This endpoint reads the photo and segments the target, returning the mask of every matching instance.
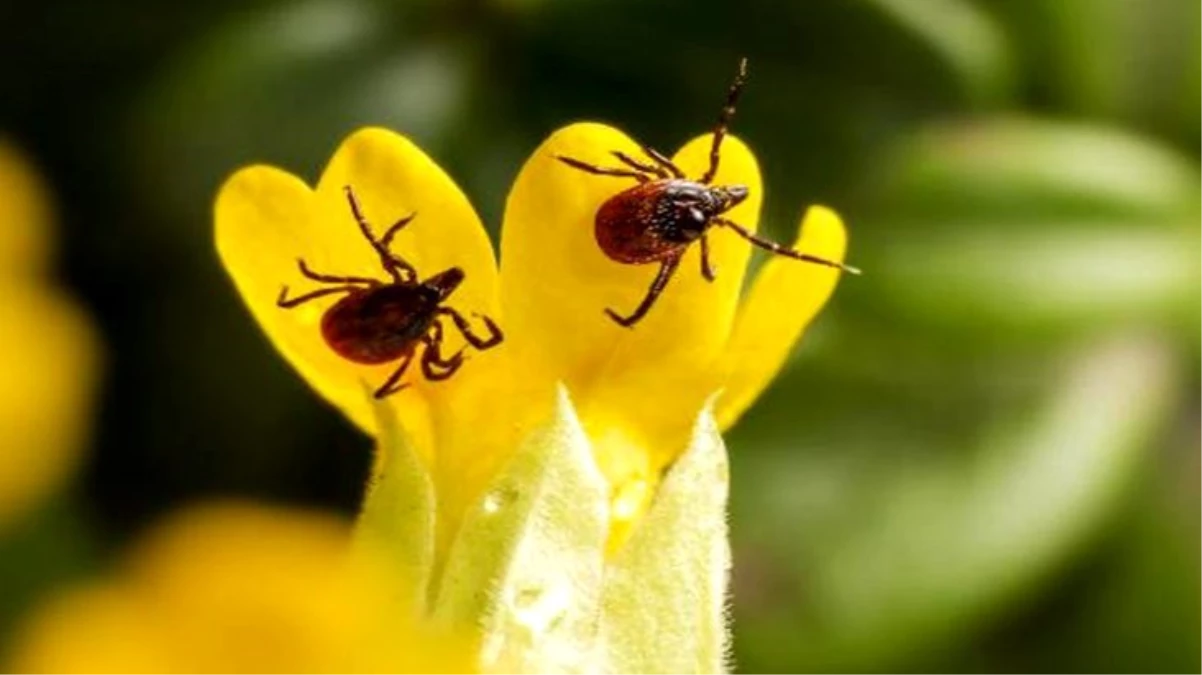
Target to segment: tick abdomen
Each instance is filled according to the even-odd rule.
[[[333,350],[350,361],[365,364],[379,364],[395,360],[413,349],[417,342],[427,331],[434,317],[433,306],[417,286],[386,286],[351,293],[327,310],[322,320],[322,334]]]
[[[602,251],[613,260],[627,264],[641,264],[661,261],[676,255],[680,248],[697,237],[684,238],[676,225],[680,207],[676,195],[681,189],[690,187],[694,182],[678,179],[666,179],[646,182],[630,188],[611,197],[598,209],[595,220],[595,238]]]

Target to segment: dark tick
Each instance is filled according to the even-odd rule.
[[[698,180],[690,180],[669,158],[652,148],[643,145],[642,151],[650,161],[640,161],[620,151],[612,151],[613,156],[624,166],[615,168],[600,167],[569,157],[557,156],[558,160],[572,167],[592,174],[635,179],[639,184],[614,195],[602,204],[595,217],[595,239],[608,258],[624,264],[660,263],[660,269],[642,301],[630,315],[622,316],[607,307],[606,313],[621,326],[631,327],[646,315],[676,270],[689,245],[699,240],[701,248],[701,274],[710,282],[716,278],[709,259],[708,230],[715,225],[727,227],[753,244],[774,253],[802,261],[837,268],[858,275],[858,269],[791,249],[760,237],[721,215],[748,198],[748,188],[743,185],[711,185],[719,166],[721,145],[735,111],[736,102],[746,82],[746,59],[742,59],[713,132],[708,169]]]
[[[453,267],[420,281],[415,268],[388,248],[396,234],[413,220],[414,214],[401,218],[378,239],[374,237],[350,186],[344,188],[353,216],[362,233],[379,256],[383,269],[391,278],[387,281],[363,277],[326,275],[312,271],[302,259],[298,259],[299,271],[307,278],[330,286],[292,298],[287,298],[288,286],[282,288],[277,300],[278,307],[289,309],[326,295],[343,294],[342,298],[325,311],[321,324],[322,335],[327,343],[337,354],[355,363],[374,365],[400,360],[398,367],[373,394],[379,400],[408,386],[399,382],[412,360],[419,344],[425,346],[421,359],[422,372],[429,381],[446,380],[459,369],[464,360],[463,349],[446,358],[441,352],[444,329],[441,318],[449,318],[471,346],[484,351],[503,341],[501,330],[489,317],[480,316],[489,333],[485,339],[477,336],[466,319],[456,310],[443,304],[466,277],[459,267]]]

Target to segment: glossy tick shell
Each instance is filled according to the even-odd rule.
[[[342,357],[360,364],[380,364],[396,360],[413,351],[421,337],[427,333],[435,317],[440,300],[438,293],[420,285],[387,285],[351,292],[333,305],[324,313],[321,323],[322,335],[331,348]]]
[[[596,213],[594,232],[599,247],[610,259],[627,264],[642,264],[666,260],[680,255],[685,247],[700,238],[712,224],[712,219],[746,197],[746,189],[740,186],[713,187],[685,179],[661,179],[642,183],[616,194],[603,203]]]

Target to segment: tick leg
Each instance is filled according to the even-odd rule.
[[[735,113],[735,106],[747,79],[747,60],[744,58],[740,60],[738,72],[728,91],[725,104],[721,111],[713,133],[713,139],[711,147],[709,168],[699,182],[703,184],[709,184],[715,177],[718,169],[720,157],[720,147],[729,125]]]
[[[408,284],[415,283],[418,279],[418,274],[415,268],[409,263],[395,254],[389,253],[388,258],[384,265],[391,275],[399,282]]]
[[[430,381],[442,381],[448,379],[454,375],[463,364],[463,360],[462,351],[458,352],[448,361],[444,365],[437,360],[438,356],[434,348],[428,347],[424,353],[421,365],[426,379]],[[436,364],[446,369],[441,372],[436,371],[434,367]]]
[[[402,272],[406,282],[416,282],[418,278],[417,271],[413,266],[390,249],[390,245],[395,235],[416,217],[416,212],[400,219],[390,227],[380,239],[378,244],[388,252],[389,261],[385,263],[386,267],[395,267],[398,271]]]
[[[312,300],[332,294],[343,293],[348,293],[363,290],[353,286],[344,286],[322,289],[292,298],[287,298],[288,287],[284,286],[281,290],[276,302],[277,306],[281,308],[290,309]]]
[[[643,152],[657,163],[668,170],[675,178],[681,179],[685,178],[684,172],[669,158],[650,146],[640,146]]]
[[[417,276],[412,267],[391,253],[388,248],[372,235],[370,225],[362,213],[360,206],[351,186],[346,184],[344,190],[353,215],[363,235],[369,242],[380,258],[382,266],[393,278],[398,283],[409,283],[415,280]],[[405,218],[392,226],[386,234],[386,238],[391,239],[395,232],[409,222]],[[408,279],[404,278],[406,274],[410,275]]]
[[[381,285],[378,280],[363,277],[347,276],[340,276],[328,275],[315,272],[309,268],[304,260],[297,258],[298,266],[301,273],[306,277],[312,280],[325,283],[346,284],[364,284],[374,287]]]
[[[389,228],[379,240],[379,244],[383,247],[387,249],[395,235],[412,221],[416,217],[417,213],[413,213],[401,218]]]
[[[730,228],[753,244],[768,251],[794,259],[834,268],[853,274],[860,274],[861,272],[858,268],[804,253],[781,245],[775,242],[759,237],[733,221],[721,217],[713,218],[714,222]]]
[[[426,379],[432,381],[439,381],[448,379],[462,366],[464,359],[462,348],[449,358],[443,358],[441,352],[442,341],[441,328],[437,331],[421,338],[426,347],[423,353],[421,365]],[[438,373],[435,368],[443,371]]]
[[[483,351],[495,346],[503,341],[503,334],[495,322],[489,317],[482,315],[477,315],[485,323],[490,335],[484,339],[474,333],[468,321],[455,309],[443,306],[435,310],[440,314],[450,317],[467,342],[477,349]]]
[[[400,365],[397,368],[379,388],[375,391],[373,395],[375,399],[382,399],[390,395],[398,392],[407,387],[409,384],[397,384],[409,366],[413,358],[413,351],[411,350],[403,355]]]
[[[641,172],[628,169],[614,169],[595,166],[573,158],[557,155],[556,159],[572,167],[585,172],[597,175],[634,178],[641,183],[647,183],[650,179],[646,174]]]
[[[709,244],[707,235],[702,235],[700,239],[701,263],[701,268],[702,276],[709,282],[713,282],[716,278],[715,269],[712,267],[709,255],[710,253]]]
[[[663,167],[651,164],[642,163],[626,154],[617,150],[611,152],[618,160],[630,167],[641,172],[649,173],[661,178],[668,178],[669,174]]]
[[[677,255],[664,261],[661,265],[660,270],[650,286],[645,297],[633,313],[625,317],[619,315],[613,310],[606,307],[605,312],[609,317],[622,326],[629,328],[644,317],[659,296],[679,265],[681,256]]]
[[[386,251],[384,251],[371,232],[371,227],[362,212],[360,206],[352,188],[350,185],[345,185],[344,191],[354,218],[364,237],[381,256],[386,258]]]

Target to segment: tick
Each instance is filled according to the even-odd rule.
[[[423,374],[430,381],[447,380],[463,365],[464,348],[447,357],[442,354],[444,330],[442,318],[450,319],[469,345],[481,351],[502,343],[503,333],[489,317],[479,316],[489,331],[486,338],[475,334],[466,318],[456,310],[444,304],[466,276],[460,267],[452,267],[421,281],[415,268],[388,248],[394,237],[415,218],[414,214],[403,217],[376,239],[351,187],[347,185],[344,190],[352,214],[360,230],[380,259],[383,270],[390,276],[387,281],[364,277],[331,275],[314,272],[302,258],[297,260],[300,273],[309,279],[329,286],[289,299],[287,286],[283,287],[277,299],[277,307],[290,309],[322,297],[339,294],[343,296],[323,313],[321,324],[322,335],[332,350],[349,361],[370,365],[399,361],[397,368],[374,393],[375,398],[382,399],[409,386],[399,383],[420,345],[425,345],[420,361]]]
[[[714,129],[707,170],[699,179],[691,180],[666,156],[650,147],[642,146],[641,150],[650,161],[641,161],[615,149],[611,154],[624,166],[613,168],[600,167],[571,157],[557,156],[558,160],[571,167],[595,175],[634,179],[639,184],[614,195],[599,207],[594,222],[595,239],[606,256],[619,263],[636,265],[658,263],[660,267],[643,300],[631,314],[623,316],[608,307],[605,311],[609,317],[624,327],[632,327],[647,314],[672,277],[689,246],[699,240],[701,249],[701,273],[708,282],[717,278],[709,259],[708,231],[715,225],[729,228],[752,244],[776,254],[857,274],[860,270],[840,263],[803,253],[762,238],[722,215],[746,199],[749,191],[745,185],[712,185],[719,167],[721,145],[734,114],[736,103],[747,79],[747,60],[742,59]]]

